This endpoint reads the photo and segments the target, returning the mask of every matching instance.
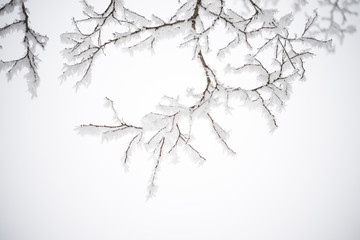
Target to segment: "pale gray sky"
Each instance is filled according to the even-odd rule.
[[[125,119],[138,122],[142,116],[153,109],[162,95],[183,94],[199,73],[186,49],[173,49],[170,41],[159,45],[154,54],[144,51],[130,55],[111,47],[106,56],[98,61],[91,86],[75,92],[72,79],[60,84],[59,78],[63,62],[60,52],[65,46],[60,43],[59,34],[72,29],[70,17],[81,16],[81,6],[76,0],[50,1],[30,0],[28,4],[34,28],[50,37],[45,53],[39,53],[41,82],[37,98],[31,99],[21,73],[8,83],[4,73],[0,73],[0,238],[6,240],[93,240],[185,239],[304,240],[360,240],[360,136],[359,53],[360,31],[348,36],[334,54],[321,52],[307,63],[307,82],[295,83],[292,95],[285,111],[278,115],[279,128],[271,135],[265,120],[256,110],[241,109],[222,118],[231,135],[229,142],[238,153],[236,157],[231,157],[209,138],[210,134],[198,126],[203,133],[199,138],[204,144],[199,147],[207,153],[208,161],[201,165],[180,154],[177,163],[170,159],[162,164],[158,180],[159,189],[155,198],[146,201],[147,187],[153,164],[142,148],[132,154],[129,171],[125,172],[121,163],[125,140],[120,139],[103,143],[100,137],[78,135],[74,128],[84,123],[111,123],[112,113],[102,105],[104,97],[112,98]],[[173,5],[166,1],[149,1],[133,0],[131,6],[147,12],[157,11],[164,15]],[[3,49],[0,53],[6,55],[13,50]]]

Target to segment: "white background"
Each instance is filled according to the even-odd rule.
[[[207,162],[201,165],[180,155],[176,164],[171,159],[163,161],[157,182],[159,189],[155,198],[146,201],[147,187],[154,162],[140,149],[132,154],[129,171],[124,171],[121,161],[125,140],[120,139],[102,143],[101,137],[82,136],[74,129],[82,123],[112,123],[112,113],[102,105],[104,97],[112,97],[119,112],[127,121],[136,122],[156,105],[162,95],[176,95],[184,92],[187,87],[202,78],[189,53],[183,49],[174,49],[170,52],[159,44],[153,55],[146,51],[130,55],[115,48],[107,51],[108,57],[98,60],[91,85],[76,92],[73,88],[75,78],[60,84],[59,78],[63,61],[60,52],[65,46],[60,43],[59,34],[72,29],[70,18],[82,16],[80,3],[72,1],[48,1],[32,0],[27,3],[30,10],[32,26],[41,33],[46,33],[50,38],[45,52],[41,53],[40,73],[41,81],[37,98],[31,99],[21,73],[8,83],[3,72],[0,77],[0,239],[13,240],[131,239],[243,239],[360,240],[360,112],[359,75],[360,31],[347,37],[334,55],[322,52],[308,63],[307,82],[295,84],[293,93],[285,111],[278,116],[280,127],[271,135],[265,120],[257,111],[242,110],[222,118],[231,134],[229,143],[238,153],[236,157],[229,156],[212,141],[213,133],[204,131],[199,139],[204,138],[203,144],[199,147],[207,156]],[[127,4],[131,7],[161,14],[170,14],[177,1],[136,1]],[[2,49],[0,57],[11,54],[11,50]],[[12,49],[19,48],[14,44]]]

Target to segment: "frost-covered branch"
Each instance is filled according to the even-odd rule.
[[[231,99],[240,99],[245,106],[259,109],[267,120],[271,129],[278,128],[276,112],[284,108],[292,89],[293,82],[306,79],[306,61],[315,55],[318,48],[331,51],[333,47],[330,37],[334,34],[342,37],[350,29],[342,27],[347,21],[347,16],[357,14],[349,8],[357,4],[358,0],[319,1],[322,6],[330,6],[330,11],[315,11],[305,20],[300,30],[292,25],[294,13],[279,13],[269,5],[277,2],[246,0],[236,1],[237,9],[227,0],[193,0],[179,1],[179,7],[169,19],[162,19],[157,16],[147,18],[125,7],[124,1],[112,0],[103,12],[98,13],[84,0],[84,19],[74,20],[75,31],[61,35],[63,39],[70,46],[63,51],[68,60],[64,67],[63,77],[67,78],[75,73],[81,75],[75,86],[89,84],[94,63],[110,44],[129,51],[145,48],[153,50],[155,45],[163,38],[177,35],[183,37],[179,47],[192,49],[193,61],[197,62],[203,73],[203,77],[197,80],[203,82],[203,88],[195,92],[189,90],[189,95],[195,100],[189,105],[183,105],[181,99],[167,98],[170,103],[160,106],[159,112],[147,114],[142,120],[142,126],[136,127],[121,121],[110,99],[112,107],[118,125],[111,126],[97,125],[83,125],[81,129],[100,129],[104,138],[115,134],[132,133],[123,160],[126,165],[134,145],[142,145],[148,148],[155,160],[155,165],[149,189],[150,196],[153,192],[158,172],[162,159],[180,149],[191,154],[197,159],[205,161],[204,155],[194,146],[191,129],[195,120],[201,118],[208,120],[218,142],[230,153],[236,153],[227,142],[228,133],[214,120],[212,112],[214,108],[222,106],[230,110]],[[232,52],[240,49],[243,55],[236,58],[238,61],[227,62],[225,70],[213,61],[226,61]],[[117,26],[112,35],[106,34],[104,30],[110,24]],[[228,84],[226,74],[233,76],[239,80],[234,84]],[[227,37],[221,40],[217,34],[219,30],[227,32]],[[296,4],[297,8],[306,5],[307,0],[298,0]],[[342,24],[337,23],[336,12],[342,15]],[[214,49],[212,42],[217,42],[218,49]],[[330,26],[323,28],[324,22],[329,22]],[[85,31],[84,24],[91,29],[90,31]]]
[[[214,120],[209,113],[207,114],[211,122],[213,129],[215,132],[220,141],[223,143],[227,150],[234,154],[236,154],[236,152],[229,147],[226,141],[227,135],[228,135],[226,131],[216,122]]]
[[[80,133],[100,133],[103,137],[103,138],[108,140],[119,137],[125,137],[126,135],[130,135],[130,139],[126,147],[123,158],[124,165],[127,165],[134,146],[135,145],[140,145],[149,150],[155,162],[155,166],[151,178],[149,188],[149,195],[153,195],[156,188],[155,182],[160,165],[162,159],[175,154],[179,149],[187,151],[195,160],[204,161],[207,160],[194,145],[191,141],[191,135],[184,132],[191,132],[193,112],[188,108],[178,105],[168,105],[175,107],[175,108],[165,107],[167,113],[156,113],[152,112],[146,115],[142,120],[142,126],[137,126],[131,125],[120,119],[114,107],[113,101],[108,98],[105,98],[113,113],[116,124],[114,125],[101,125],[93,124],[81,125],[79,129]],[[221,127],[215,123],[217,131],[220,131]],[[174,100],[170,98],[167,100]]]
[[[36,54],[36,48],[39,47],[43,49],[45,48],[45,45],[48,39],[45,35],[41,35],[31,28],[30,23],[29,16],[29,12],[25,4],[25,0],[12,0],[0,7],[0,18],[6,14],[13,13],[17,9],[19,10],[18,19],[9,24],[6,24],[0,28],[0,37],[4,37],[12,32],[17,31],[21,31],[24,33],[22,43],[24,48],[24,52],[22,56],[13,58],[9,60],[0,59],[0,70],[7,70],[7,75],[10,80],[15,74],[23,69],[27,69],[28,73],[24,76],[27,80],[28,84],[28,89],[34,98],[35,97],[37,88],[39,86],[40,78],[38,72],[38,63],[40,60]]]

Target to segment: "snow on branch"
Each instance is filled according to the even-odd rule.
[[[103,53],[110,44],[131,51],[143,48],[153,49],[155,44],[163,38],[179,34],[184,37],[180,47],[190,48],[193,53],[193,61],[197,61],[203,73],[204,88],[198,93],[188,92],[196,101],[188,106],[182,105],[177,99],[169,98],[169,105],[160,105],[160,111],[144,116],[142,126],[136,127],[126,123],[120,119],[111,102],[117,125],[82,125],[81,129],[98,129],[105,139],[118,134],[128,133],[132,135],[125,153],[124,161],[126,165],[134,145],[142,145],[148,148],[155,159],[155,165],[149,188],[149,195],[152,195],[156,187],[155,183],[161,160],[179,148],[202,161],[206,160],[205,153],[201,153],[192,142],[192,123],[197,118],[208,119],[219,143],[230,153],[236,153],[227,142],[227,132],[213,119],[211,111],[220,105],[228,108],[230,99],[239,96],[247,106],[259,109],[267,120],[271,129],[276,129],[278,125],[275,112],[283,109],[291,91],[293,82],[305,79],[307,59],[313,57],[317,48],[333,50],[331,37],[335,35],[342,39],[345,34],[354,30],[347,22],[348,16],[358,14],[352,10],[355,5],[359,4],[359,0],[319,0],[320,7],[329,7],[328,11],[315,11],[304,21],[302,29],[296,29],[292,24],[294,13],[278,13],[272,5],[278,1],[266,1],[244,0],[238,1],[241,11],[231,7],[231,1],[221,0],[194,0],[178,1],[179,7],[169,19],[163,19],[154,15],[149,19],[127,8],[122,0],[111,0],[104,12],[97,12],[84,0],[83,7],[84,18],[73,21],[75,27],[73,32],[63,33],[62,38],[69,46],[63,51],[68,61],[64,66],[63,79],[73,75],[81,75],[75,85],[89,85],[94,62]],[[217,59],[223,58],[232,53],[232,49],[241,48],[247,49],[243,56],[244,62],[228,62],[226,69],[221,69],[209,60],[214,52]],[[241,80],[245,73],[255,73],[256,77],[250,87],[239,82],[237,86],[229,85],[220,72],[237,75]],[[229,34],[230,38],[221,48],[213,49],[210,43],[217,40],[213,33],[221,29]],[[115,24],[118,30],[109,37],[102,31],[110,24]],[[295,6],[299,9],[308,3],[304,0],[297,0]],[[84,23],[93,26],[90,31],[83,30]],[[189,125],[184,128],[184,118]],[[340,13],[341,21],[335,16]]]
[[[29,12],[25,4],[25,0],[12,0],[0,7],[0,18],[7,14],[13,13],[15,9],[19,9],[18,20],[14,20],[11,24],[6,24],[0,28],[0,37],[4,37],[8,34],[15,31],[20,31],[24,33],[22,43],[25,50],[22,56],[18,57],[14,57],[13,59],[9,60],[0,59],[0,70],[7,70],[8,79],[10,80],[15,74],[23,69],[27,69],[28,72],[25,77],[28,83],[28,89],[32,96],[32,97],[36,97],[36,91],[39,85],[40,79],[38,72],[38,63],[40,60],[36,54],[36,48],[40,47],[40,48],[44,49],[45,45],[48,40],[48,37],[40,34],[31,28],[30,23],[29,16]]]

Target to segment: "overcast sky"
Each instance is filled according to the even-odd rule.
[[[211,140],[212,134],[204,130],[199,138],[203,143],[200,147],[207,155],[207,163],[200,164],[180,154],[177,160],[169,159],[162,164],[157,183],[159,187],[155,198],[146,201],[147,188],[154,163],[142,148],[132,154],[128,171],[124,171],[121,161],[125,147],[123,139],[106,142],[98,136],[82,136],[75,130],[78,125],[90,123],[112,123],[112,112],[104,107],[104,97],[113,99],[118,110],[125,119],[136,122],[157,104],[161,96],[183,94],[199,73],[189,53],[182,49],[172,48],[171,42],[157,48],[154,54],[145,50],[131,55],[113,48],[107,52],[107,56],[96,63],[92,84],[88,88],[74,89],[74,78],[61,83],[59,78],[64,60],[59,52],[65,47],[60,41],[59,34],[73,29],[71,18],[81,16],[81,4],[70,0],[54,1],[30,0],[28,4],[33,27],[50,38],[46,50],[39,54],[41,82],[37,98],[32,99],[21,73],[8,82],[4,72],[0,73],[0,240],[80,240],[103,239],[116,240],[161,239],[260,240],[265,239],[288,240],[360,240],[360,110],[359,77],[360,31],[348,36],[332,55],[322,51],[307,63],[307,81],[294,84],[293,93],[284,111],[278,115],[279,128],[271,134],[265,119],[255,110],[241,109],[221,118],[230,134],[229,144],[239,153],[233,158]],[[128,4],[146,13],[154,11],[165,16],[178,1],[145,1],[135,0]],[[9,48],[0,50],[0,59],[19,48],[7,38]]]

